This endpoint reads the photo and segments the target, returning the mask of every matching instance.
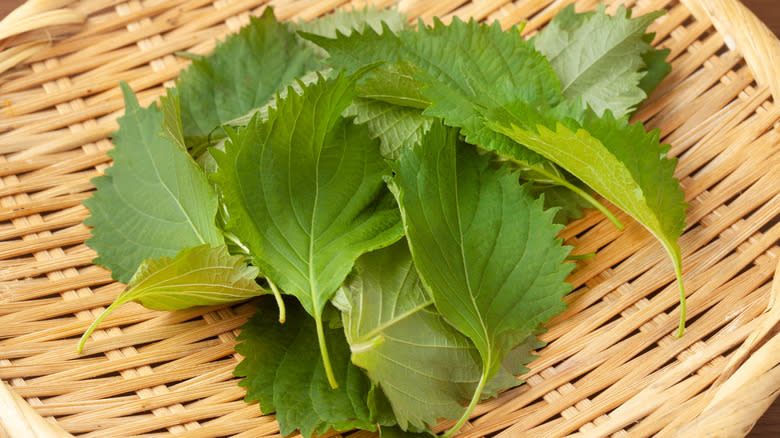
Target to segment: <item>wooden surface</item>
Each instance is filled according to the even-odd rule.
[[[780,0],[742,0],[743,3],[756,13],[756,14],[776,35],[780,35]],[[750,438],[771,438],[780,437],[780,399],[778,399],[766,413],[748,436]],[[0,0],[0,19],[17,6],[23,2],[19,0]]]

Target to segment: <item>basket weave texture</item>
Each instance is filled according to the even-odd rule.
[[[561,235],[581,253],[596,251],[597,257],[583,261],[569,278],[575,291],[567,297],[568,309],[549,323],[545,346],[525,377],[527,383],[479,406],[459,437],[655,436],[744,436],[777,395],[780,388],[780,286],[775,273],[780,255],[780,80],[778,74],[780,43],[736,0],[632,0],[615,2],[634,7],[637,15],[661,8],[669,11],[652,25],[656,46],[671,49],[672,71],[634,117],[659,132],[679,161],[676,173],[690,205],[686,230],[680,241],[688,300],[688,327],[682,339],[673,337],[680,312],[673,270],[661,246],[638,223],[618,213],[627,230],[620,232],[600,214],[592,213],[566,227]],[[0,76],[0,378],[38,413],[69,433],[84,437],[156,436],[218,437],[265,437],[280,433],[273,416],[263,416],[255,404],[247,405],[231,371],[240,358],[234,351],[236,332],[253,311],[252,304],[171,312],[151,311],[133,303],[122,307],[104,321],[81,356],[76,353],[77,338],[123,288],[107,271],[90,263],[96,254],[83,244],[90,232],[82,223],[89,213],[81,204],[93,188],[89,181],[109,167],[110,136],[124,108],[117,82],[127,80],[145,106],[155,100],[189,62],[173,52],[209,53],[217,39],[234,32],[269,5],[264,0],[80,0],[63,6],[87,19],[69,34],[38,32],[49,40]],[[505,27],[527,20],[523,33],[530,36],[569,2],[483,0],[405,1],[397,4],[412,20],[459,16],[499,22]],[[279,20],[311,19],[346,5],[343,0],[270,1]],[[21,47],[37,37],[34,31],[5,42],[5,48]],[[0,392],[0,418],[8,422],[8,402]],[[595,8],[596,1],[577,1],[578,10]],[[344,436],[373,436],[359,431]],[[380,8],[395,2],[378,1]]]

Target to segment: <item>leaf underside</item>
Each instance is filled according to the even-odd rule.
[[[462,414],[464,405],[473,395],[481,374],[481,364],[478,352],[470,341],[447,322],[436,310],[416,272],[406,242],[402,240],[389,247],[365,254],[357,260],[354,273],[350,276],[334,299],[334,303],[342,312],[343,325],[352,353],[352,362],[365,369],[374,384],[382,388],[391,405],[398,424],[403,430],[431,428],[439,418],[456,418]],[[515,376],[525,371],[522,365],[534,359],[529,350],[538,347],[530,338],[522,351],[518,351],[510,363],[505,363],[491,382],[486,392],[492,395],[521,383]]]
[[[123,83],[126,111],[119,120],[120,130],[113,136],[115,147],[109,154],[114,164],[101,176],[91,180],[97,190],[90,199],[83,201],[91,213],[84,223],[92,227],[92,237],[86,243],[99,254],[94,262],[111,270],[114,280],[127,283],[143,261],[163,257],[173,257],[182,249],[203,244],[215,246],[222,244],[221,234],[215,223],[217,208],[217,196],[198,166],[182,148],[159,134],[162,115],[156,106],[141,108],[129,87]]]
[[[630,113],[648,96],[640,83],[646,72],[645,60],[653,60],[656,55],[645,34],[647,27],[664,12],[658,11],[631,19],[631,12],[623,6],[619,7],[614,16],[607,15],[602,4],[596,12],[575,14],[572,4],[558,14],[533,40],[535,47],[546,56],[560,80],[563,96],[572,101],[579,101],[600,115],[609,109],[617,118]],[[646,87],[652,86],[647,82]]]

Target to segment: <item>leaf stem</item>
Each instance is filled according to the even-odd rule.
[[[274,282],[270,278],[265,278],[269,285],[275,298],[277,305],[279,309],[279,315],[278,320],[280,324],[284,324],[286,320],[286,308],[280,292]]]
[[[102,320],[111,313],[113,312],[113,310],[131,300],[123,299],[121,295],[107,308],[97,317],[87,329],[80,339],[77,348],[77,353],[80,354],[82,353],[84,346],[86,342]]]
[[[686,320],[686,299],[683,281],[682,279],[681,264],[675,262],[675,271],[678,287],[680,294],[680,318],[678,326],[678,330],[675,336],[678,338],[682,337],[685,328]]]
[[[596,254],[595,252],[589,252],[591,253],[579,254],[572,254],[568,255],[566,259],[569,260],[575,261],[580,260],[584,260],[594,258]]]
[[[488,380],[488,375],[486,367],[483,371],[474,394],[466,410],[456,424],[445,433],[441,438],[450,438],[464,425],[469,418],[471,413],[478,403],[484,388]]]
[[[331,388],[336,389],[338,388],[338,383],[333,373],[332,366],[330,361],[324,334],[324,330],[321,313],[317,311],[314,316],[315,320],[318,340],[321,355],[326,375]]]
[[[601,203],[581,188],[569,182],[565,178],[547,171],[542,166],[535,166],[530,168],[549,178],[556,183],[569,189],[581,197],[604,215],[621,231],[625,229],[625,226]]]

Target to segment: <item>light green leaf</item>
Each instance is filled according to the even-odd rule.
[[[322,362],[318,357],[317,333],[314,321],[298,303],[287,301],[288,319],[284,325],[275,320],[273,300],[261,299],[256,313],[241,329],[236,350],[245,358],[235,367],[234,374],[245,378],[238,384],[247,388],[246,402],[259,400],[261,409],[264,414],[276,413],[282,435],[286,436],[299,429],[303,436],[310,437],[327,432],[331,428],[338,430],[349,430],[355,428],[376,430],[366,401],[371,384],[361,370],[350,363],[348,346],[341,329],[325,328],[334,373],[342,384],[338,389],[331,389]]]
[[[205,244],[216,246],[222,244],[221,234],[215,223],[217,208],[217,196],[201,170],[188,154],[178,146],[160,135],[162,116],[156,106],[141,108],[129,87],[122,83],[126,107],[125,115],[119,118],[120,129],[113,136],[115,147],[109,154],[114,164],[101,176],[91,180],[98,190],[83,204],[90,209],[90,216],[84,223],[92,227],[92,238],[85,243],[99,254],[93,262],[112,270],[112,279],[127,283],[143,261],[163,257],[172,257],[184,248]]]
[[[645,34],[647,27],[664,12],[662,10],[631,19],[631,11],[621,5],[614,16],[606,14],[604,5],[600,5],[596,11],[576,15],[572,4],[558,14],[534,39],[535,47],[546,56],[559,78],[563,96],[572,101],[579,100],[600,115],[609,110],[618,117],[631,113],[647,96],[640,83],[644,75],[642,71],[645,66],[643,55],[654,50],[647,41]]]
[[[357,260],[354,271],[334,298],[333,303],[341,310],[345,334],[350,345],[352,362],[366,370],[373,383],[382,388],[391,405],[398,424],[403,430],[422,430],[434,425],[439,418],[457,418],[463,411],[462,404],[468,402],[475,390],[481,374],[481,362],[478,352],[468,338],[449,325],[437,311],[425,290],[414,266],[406,241],[402,240],[389,247],[365,254]],[[515,376],[525,371],[522,365],[531,361],[528,345],[523,345],[526,359],[505,363],[490,383],[487,391],[492,395],[521,383]],[[519,352],[512,359],[522,359],[523,352]]]
[[[181,108],[177,88],[170,88],[165,96],[160,97],[160,109],[162,114],[161,135],[184,150],[188,149],[183,133],[183,129],[181,117]]]
[[[489,126],[554,161],[634,218],[652,233],[664,247],[673,263],[681,295],[682,307],[679,335],[683,331],[685,313],[680,250],[677,240],[685,227],[685,212],[687,205],[684,201],[684,195],[674,174],[677,159],[665,157],[670,146],[659,144],[659,130],[646,134],[641,123],[629,124],[626,118],[615,119],[608,110],[601,118],[589,109],[579,115],[580,121],[550,113],[544,113],[521,102],[517,102],[495,111],[490,116]]]
[[[207,244],[191,248],[185,248],[173,258],[163,257],[158,260],[150,259],[143,263],[130,281],[127,287],[107,309],[95,320],[82,337],[78,349],[79,353],[92,332],[105,317],[118,307],[130,301],[135,301],[148,308],[159,310],[176,310],[199,306],[238,302],[266,293],[256,282],[258,271],[256,267],[248,266],[240,256],[231,256],[224,245],[214,248]]]
[[[473,148],[458,141],[456,132],[435,123],[420,145],[404,152],[394,168],[393,189],[401,209],[405,230],[415,265],[439,312],[474,343],[481,359],[482,373],[471,404],[454,429],[461,426],[480,397],[486,383],[496,374],[509,351],[533,333],[537,326],[565,308],[562,298],[572,288],[563,281],[574,265],[564,262],[570,248],[562,246],[556,235],[562,226],[553,224],[554,211],[543,210],[542,201],[534,198],[525,186],[520,186],[506,167],[493,168],[488,156],[478,154]]]
[[[225,151],[210,150],[220,168],[213,178],[222,192],[229,218],[226,228],[248,248],[254,263],[284,292],[296,296],[307,311],[314,316],[320,340],[320,347],[327,372],[328,364],[322,320],[322,310],[351,270],[355,259],[365,252],[388,245],[400,238],[403,232],[398,211],[382,180],[390,171],[380,154],[377,142],[370,138],[364,126],[353,124],[340,115],[354,97],[354,86],[357,76],[347,77],[342,76],[305,87],[302,94],[291,92],[271,110],[267,122],[255,116],[246,128],[231,133]]]

